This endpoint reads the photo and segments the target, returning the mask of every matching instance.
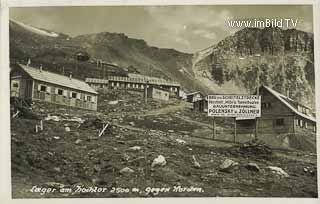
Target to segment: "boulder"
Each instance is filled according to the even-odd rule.
[[[153,167],[158,166],[162,166],[166,165],[167,162],[166,161],[165,157],[161,155],[158,156],[158,157],[154,159],[151,166]]]
[[[65,187],[65,185],[61,183],[53,182],[48,182],[44,184],[46,185],[44,186],[48,187],[60,189]]]
[[[70,127],[65,127],[65,131],[68,132],[72,131],[71,130]]]
[[[260,170],[259,166],[255,163],[249,163],[245,165],[245,168],[251,171],[254,171],[259,172]]]
[[[223,171],[228,172],[233,169],[239,166],[239,163],[235,162],[234,161],[230,159],[226,159],[220,166],[220,171]]]
[[[132,146],[134,147],[130,147],[129,150],[136,151],[142,150],[141,149],[141,147],[139,146]]]
[[[267,168],[271,170],[272,172],[273,173],[274,173],[282,177],[289,177],[289,175],[282,169],[280,167],[268,166]]]
[[[119,101],[117,100],[113,101],[108,102],[109,105],[115,105],[119,103]]]
[[[61,169],[58,167],[54,167],[54,171],[59,172],[61,172]]]
[[[129,174],[134,173],[134,170],[130,169],[132,168],[126,167],[120,170],[120,174]]]
[[[129,122],[130,127],[131,126],[135,126],[135,123],[133,122]]]
[[[186,144],[186,141],[185,141],[181,139],[176,139],[176,143],[177,142],[180,144]]]
[[[53,116],[49,115],[43,120],[47,121],[51,120],[57,122],[59,122],[61,119],[57,116]]]
[[[201,168],[200,164],[196,159],[194,155],[192,156],[193,162],[194,169],[195,168]]]
[[[77,139],[75,142],[75,144],[79,144],[83,141],[81,139]]]

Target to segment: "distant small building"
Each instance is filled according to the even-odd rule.
[[[172,97],[173,96],[179,97],[180,88],[180,84],[179,83],[158,78],[152,77],[136,74],[131,74],[127,77],[119,76],[108,76],[107,79],[88,78],[87,77],[85,81],[92,87],[97,90],[100,88],[119,89],[127,89],[135,91],[142,91],[146,88],[145,87],[147,84],[153,86],[160,87],[160,88],[168,91]]]
[[[193,103],[194,102],[202,99],[204,95],[199,91],[195,92],[194,92],[186,94],[187,102]]]
[[[168,101],[169,99],[169,97],[170,95],[168,91],[159,87],[152,86],[148,86],[146,91],[147,97],[148,98],[152,98],[154,99]]]
[[[72,78],[72,76],[66,76],[58,74],[43,70],[42,67],[38,68],[34,68],[27,65],[17,64],[12,68],[10,75],[10,97],[18,97],[29,100],[34,101],[43,101],[51,103],[63,105],[85,109],[92,110],[97,110],[97,98],[98,93],[85,82],[77,79]]]
[[[179,97],[183,100],[186,100],[186,95],[185,91],[184,91],[180,89],[179,93]]]

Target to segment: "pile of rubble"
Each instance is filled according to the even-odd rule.
[[[239,154],[241,155],[258,157],[264,159],[271,159],[273,152],[271,148],[268,145],[261,141],[257,140],[253,140],[239,145],[235,145],[232,149],[231,153],[235,154]]]

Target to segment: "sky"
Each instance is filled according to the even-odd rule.
[[[278,19],[290,18],[294,20],[298,20],[297,29],[309,32],[313,32],[313,17],[312,6],[304,5],[279,5],[259,6],[211,5],[209,6],[101,6],[79,7],[36,7],[14,8],[10,8],[10,18],[24,23],[36,27],[67,34],[73,37],[78,35],[102,32],[109,32],[124,33],[131,38],[143,39],[151,46],[163,48],[173,48],[183,52],[192,53],[206,48],[216,43],[240,29],[228,27],[228,20],[255,19]]]

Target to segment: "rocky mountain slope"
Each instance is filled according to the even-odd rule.
[[[112,33],[106,32],[94,34],[81,35],[73,38],[63,34],[58,34],[54,37],[38,33],[44,29],[33,28],[27,27],[18,22],[10,21],[10,53],[11,63],[16,61],[25,63],[30,58],[33,66],[40,66],[41,63],[44,68],[55,72],[62,73],[63,66],[65,74],[72,71],[74,76],[79,78],[92,77],[102,78],[103,70],[95,65],[97,59],[118,65],[118,70],[104,70],[108,75],[125,75],[131,72],[135,72],[147,75],[178,81],[187,90],[201,90],[205,89],[199,81],[194,80],[194,75],[192,71],[192,54],[182,53],[173,49],[163,49],[149,46],[145,41],[137,39],[133,39],[121,33]],[[88,53],[90,59],[87,61],[76,61],[76,54],[79,52]]]
[[[253,93],[258,85],[267,85],[284,94],[288,94],[291,97],[301,102],[308,101],[308,105],[314,107],[314,91],[314,86],[313,41],[313,34],[293,29],[285,30],[273,28],[257,29],[247,28],[237,32],[233,35],[228,37],[217,44],[194,54],[193,61],[193,70],[196,76],[196,79],[203,82],[214,91],[223,93],[227,92],[234,93],[239,93],[239,90],[243,92]]]

